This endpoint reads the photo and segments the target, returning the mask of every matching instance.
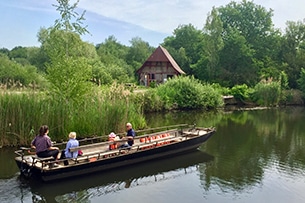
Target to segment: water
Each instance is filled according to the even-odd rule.
[[[217,132],[208,142],[202,145],[198,151],[191,152],[177,157],[141,164],[77,178],[72,180],[49,183],[43,183],[21,179],[13,159],[13,149],[0,149],[0,202],[87,202],[144,202],[205,202],[284,202],[294,203],[305,202],[305,125],[305,108],[286,108],[278,109],[225,112],[178,112],[167,114],[156,114],[146,115],[150,127],[180,123],[195,123],[199,126],[216,126]]]

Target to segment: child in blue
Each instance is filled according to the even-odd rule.
[[[79,146],[79,142],[80,141],[76,140],[76,132],[70,132],[69,135],[69,140],[66,145],[66,148],[63,150],[62,150],[60,159],[73,158],[77,158],[78,154],[78,151],[72,152],[69,151],[69,147],[70,148],[78,147]],[[66,159],[64,162],[64,165],[68,165],[68,161]]]
[[[74,132],[70,132],[69,135],[69,140],[66,145],[65,154],[65,158],[77,158],[78,154],[78,151],[73,152],[69,152],[69,148],[74,148],[79,146],[79,142],[80,141],[76,140],[76,133]]]

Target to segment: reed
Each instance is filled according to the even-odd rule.
[[[54,100],[44,92],[39,92],[13,93],[3,92],[0,96],[0,146],[6,146],[29,145],[31,141],[38,132],[40,125],[47,124],[51,130],[49,134],[52,140],[57,141],[67,140],[68,133],[71,131],[77,132],[77,138],[85,137],[100,136],[113,132],[119,133],[125,131],[125,122],[132,122],[135,128],[144,128],[146,124],[144,117],[140,110],[141,108],[137,102],[130,96],[130,92],[126,91],[120,85],[115,85],[110,87],[95,91],[95,93],[81,102],[73,102],[67,103]]]

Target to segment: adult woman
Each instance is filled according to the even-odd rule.
[[[52,141],[48,135],[49,131],[49,129],[47,125],[44,125],[40,127],[39,134],[32,140],[31,147],[35,149],[36,151],[36,156],[44,158],[44,157],[48,157],[52,156],[55,160],[59,159],[57,157],[59,153],[59,148],[57,147],[53,147]]]

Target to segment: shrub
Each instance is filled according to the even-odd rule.
[[[233,95],[235,99],[237,99],[241,101],[245,101],[245,100],[249,99],[249,89],[247,85],[245,84],[241,85],[236,85],[232,87],[230,93],[231,91],[231,95]]]
[[[279,102],[281,97],[281,85],[279,82],[269,81],[264,81],[266,80],[259,82],[254,88],[254,92],[252,93],[252,97],[253,101],[257,103],[258,105],[269,106],[273,106],[278,105]]]
[[[205,108],[207,109],[212,108],[216,108],[223,105],[221,94],[210,85],[202,85],[198,80],[193,77],[176,77],[169,80],[164,84],[158,86],[155,91],[149,90],[146,95],[146,100],[147,98],[151,105],[150,107],[146,106],[146,108],[157,110],[164,109],[192,109]],[[154,105],[155,101],[158,104],[157,109]],[[163,108],[159,107],[163,104]]]

